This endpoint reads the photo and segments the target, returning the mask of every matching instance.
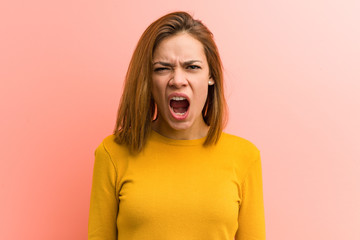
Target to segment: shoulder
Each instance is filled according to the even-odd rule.
[[[116,142],[116,136],[112,134],[104,138],[100,144],[98,146],[95,151],[95,155],[102,157],[110,158],[111,162],[115,165],[116,169],[118,165],[120,160],[123,161],[128,158],[129,154],[128,148],[124,145],[120,144]]]
[[[221,137],[219,143],[222,147],[228,148],[230,150],[244,154],[248,155],[257,154],[259,153],[259,150],[254,143],[244,138],[231,134],[223,132]]]
[[[244,138],[230,134],[226,133],[222,133],[219,143],[219,147],[221,148],[224,155],[231,159],[233,159],[233,163],[237,173],[240,179],[244,179],[243,178],[247,173],[251,166],[260,162],[260,152],[256,145],[250,141]]]
[[[97,147],[96,151],[105,151],[110,155],[118,154],[127,152],[127,147],[124,145],[120,144],[116,142],[116,136],[112,134],[104,138],[98,147]]]

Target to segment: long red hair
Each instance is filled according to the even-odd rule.
[[[202,113],[205,123],[209,126],[209,130],[204,145],[205,146],[216,144],[226,123],[227,117],[227,107],[224,95],[223,80],[223,71],[222,64],[217,47],[213,39],[213,35],[205,25],[201,21],[193,19],[192,16],[185,12],[174,12],[166,15],[153,22],[144,32],[140,38],[132,56],[125,79],[125,84],[118,111],[116,125],[114,130],[114,134],[118,143],[127,145],[131,153],[135,154],[140,152],[144,147],[152,128],[151,125],[152,121],[157,118],[156,106],[151,94],[151,79],[153,68],[153,54],[155,49],[163,39],[181,32],[186,32],[203,44],[205,54],[209,65],[210,75],[216,84],[209,86],[207,99],[204,106]]]

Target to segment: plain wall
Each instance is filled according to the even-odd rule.
[[[106,136],[112,133],[124,78],[131,55],[141,34],[151,22],[170,11],[185,10],[202,20],[214,33],[225,68],[226,93],[231,116],[226,131],[251,140],[261,151],[262,158],[267,239],[272,240],[334,239],[360,240],[360,162],[359,138],[360,134],[360,69],[360,1],[321,0],[315,1],[306,0],[242,1],[231,0],[213,1],[200,1],[186,0],[175,2],[160,0],[109,1],[77,0],[49,1],[41,0],[25,1],[13,0],[0,3],[0,147],[0,239],[86,239],[90,191],[95,149]]]

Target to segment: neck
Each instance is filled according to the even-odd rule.
[[[199,139],[207,136],[208,130],[209,130],[209,126],[207,126],[203,120],[197,124],[194,124],[197,126],[184,129],[175,129],[171,128],[168,124],[160,119],[156,119],[152,124],[152,126],[153,130],[162,135],[168,138],[180,140],[188,140]]]

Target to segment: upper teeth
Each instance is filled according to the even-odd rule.
[[[181,100],[186,100],[186,98],[182,97],[172,97],[172,100],[180,101]]]

